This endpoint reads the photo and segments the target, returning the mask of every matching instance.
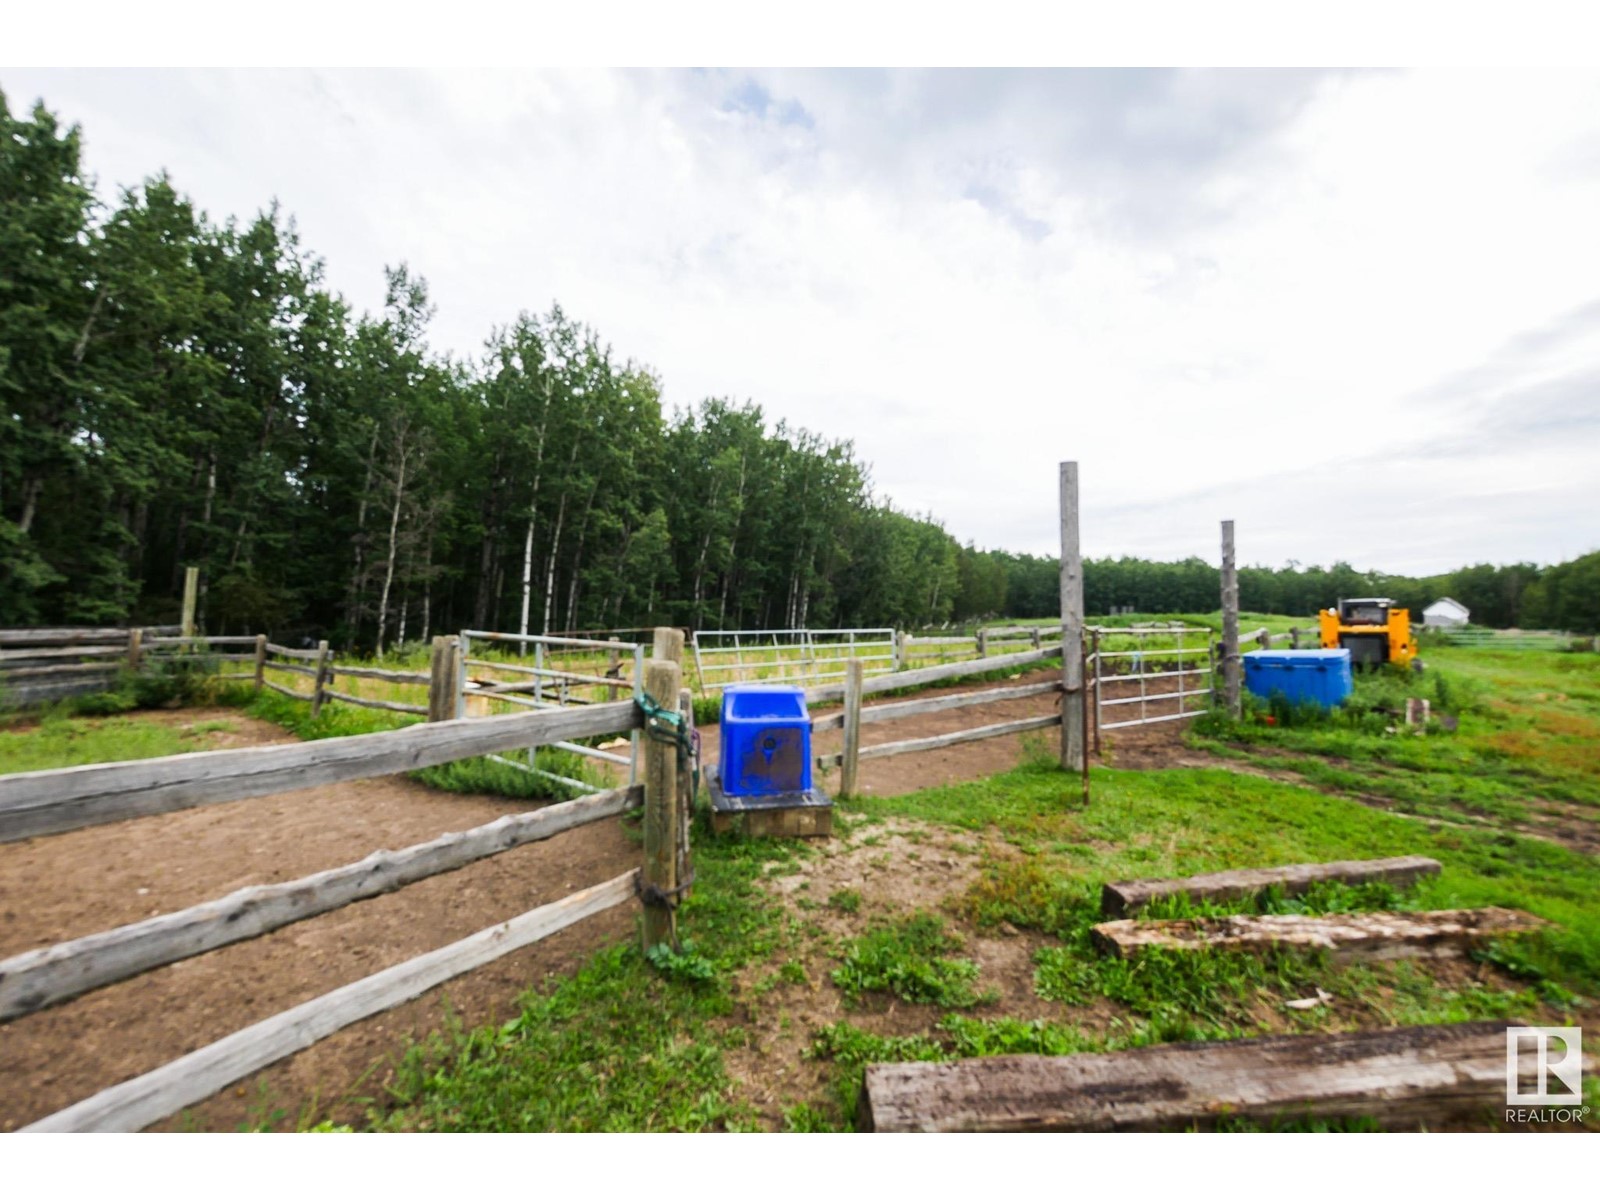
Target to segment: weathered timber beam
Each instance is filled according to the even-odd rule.
[[[1215,1127],[1220,1117],[1259,1121],[1367,1117],[1387,1127],[1433,1126],[1450,1117],[1498,1114],[1505,1109],[1506,1039],[1504,1022],[1478,1022],[1327,1035],[1291,1035],[1219,1042],[1190,1042],[1067,1057],[1002,1056],[943,1063],[915,1062],[868,1065],[857,1125],[881,1132],[960,1132],[1174,1130]],[[1519,1060],[1530,1083],[1536,1066],[1530,1053]]]
[[[1119,920],[1094,926],[1094,940],[1103,949],[1126,959],[1152,946],[1170,949],[1235,949],[1295,947],[1330,950],[1335,960],[1458,957],[1489,938],[1535,931],[1548,923],[1525,912],[1495,907],[1427,912],[1365,912],[1320,916],[1286,915],[1252,915],[1160,921]]]
[[[1253,898],[1273,887],[1288,895],[1300,895],[1319,883],[1332,882],[1358,884],[1379,881],[1403,888],[1424,877],[1438,875],[1441,869],[1439,861],[1419,855],[1366,860],[1352,860],[1226,871],[1175,879],[1139,880],[1108,882],[1102,888],[1101,912],[1110,917],[1122,917],[1134,914],[1158,898],[1181,895],[1197,901],[1230,901]]]

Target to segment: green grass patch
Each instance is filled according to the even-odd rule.
[[[389,731],[422,723],[421,717],[332,702],[325,703],[316,717],[312,717],[309,704],[268,690],[245,698],[244,709],[249,715],[279,725],[306,741]],[[447,792],[501,796],[521,800],[565,800],[584,794],[579,790],[484,757],[459,760],[409,773],[410,777],[431,787]],[[598,787],[608,786],[582,756],[546,747],[537,751],[537,768]],[[528,752],[515,752],[502,756],[526,762]]]
[[[160,757],[207,749],[209,743],[208,734],[225,730],[226,722],[209,721],[186,726],[166,721],[157,721],[135,715],[89,718],[69,716],[65,707],[56,707],[46,711],[34,725],[0,731],[0,774],[61,768],[94,763]]]
[[[948,957],[963,946],[962,940],[947,929],[943,920],[931,913],[917,913],[911,917],[875,927],[849,944],[842,964],[830,977],[852,1002],[869,993],[889,994],[907,1002],[951,1008],[970,1008],[993,997],[974,990],[979,968],[972,960]]]
[[[753,1114],[734,1097],[722,1054],[746,1038],[741,1024],[721,1022],[735,1011],[728,984],[740,967],[784,945],[793,932],[756,882],[766,865],[796,853],[792,845],[772,840],[710,839],[702,828],[696,887],[680,910],[680,925],[694,934],[682,953],[709,963],[710,972],[662,970],[647,960],[633,940],[602,951],[574,975],[545,992],[525,995],[515,1016],[500,1024],[475,1030],[450,1029],[410,1048],[401,1061],[389,1095],[373,1105],[372,1127],[391,1130],[500,1131],[626,1131],[740,1129],[752,1127]]]

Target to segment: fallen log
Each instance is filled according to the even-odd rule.
[[[1333,960],[1459,957],[1488,938],[1537,930],[1548,923],[1518,910],[1491,907],[1482,909],[1421,912],[1365,912],[1315,916],[1293,915],[1249,915],[1157,921],[1122,920],[1096,925],[1091,933],[1101,949],[1126,958],[1152,947],[1186,950],[1291,947],[1331,950]]]
[[[857,1116],[858,1128],[881,1132],[1060,1132],[1213,1128],[1225,1118],[1267,1123],[1303,1119],[1370,1118],[1386,1128],[1432,1127],[1449,1118],[1488,1116],[1504,1111],[1506,1091],[1506,1028],[1503,1022],[1478,1022],[1327,1035],[1288,1035],[1220,1042],[1189,1042],[1066,1057],[1014,1056],[868,1065]],[[1532,1054],[1518,1058],[1529,1087],[1537,1067]]]
[[[1105,883],[1102,892],[1102,912],[1109,917],[1129,917],[1158,898],[1181,895],[1197,901],[1231,901],[1250,899],[1274,887],[1289,895],[1301,895],[1317,884],[1327,882],[1354,884],[1382,881],[1399,888],[1414,884],[1419,878],[1438,875],[1441,869],[1439,862],[1421,855],[1390,858],[1287,865],[1280,867],[1226,871],[1177,879],[1136,880]]]

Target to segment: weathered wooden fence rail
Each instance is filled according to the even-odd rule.
[[[583,708],[416,725],[403,729],[302,743],[205,752],[125,762],[97,764],[54,770],[0,775],[0,842],[63,832],[92,825],[334,783],[415,770],[460,759],[589,736],[630,731],[640,725],[637,706],[631,700]]]
[[[151,626],[135,628],[76,628],[0,629],[0,702],[16,706],[27,706],[107,690],[124,670],[138,670],[149,662],[176,661],[183,656],[178,649],[185,639],[164,636],[180,632],[179,626]]]
[[[635,786],[590,796],[530,812],[512,814],[476,828],[453,833],[397,851],[379,850],[363,860],[284,883],[248,887],[216,900],[0,960],[0,1020],[20,1016],[153,969],[268,932],[555,835],[642,805],[643,789]]]
[[[930,713],[1062,692],[1062,682],[1055,680],[862,707],[861,700],[867,694],[922,686],[981,673],[1035,665],[1062,653],[1059,643],[1013,654],[914,669],[867,679],[859,666],[852,666],[843,685],[823,685],[805,691],[809,704],[843,699],[844,711],[813,718],[813,732],[843,729],[846,740],[842,752],[816,756],[817,766],[841,768],[841,794],[854,793],[858,761],[943,748],[942,747],[1062,725],[1060,714],[1023,718],[935,736],[862,747],[860,727]]]
[[[647,745],[645,783],[527,812],[285,883],[249,887],[214,901],[0,960],[0,1020],[13,1019],[153,969],[283,927],[643,805],[646,831],[645,866],[318,997],[34,1123],[29,1130],[136,1130],[179,1111],[243,1077],[354,1022],[414,998],[442,982],[636,897],[644,898],[646,946],[671,936],[676,902],[689,879],[688,771],[673,746],[654,738]],[[470,720],[438,720],[398,730],[298,744],[240,749],[0,776],[0,841],[62,833],[96,824],[416,769],[502,750],[561,744],[578,737],[630,732],[643,726],[642,706],[633,700]],[[649,697],[692,729],[692,712],[676,660],[651,659],[644,684]],[[328,666],[326,642],[316,651],[315,683],[321,694]],[[457,678],[447,653],[424,681]],[[254,640],[257,679],[265,668],[268,642]],[[657,638],[664,653],[681,654],[681,640]]]

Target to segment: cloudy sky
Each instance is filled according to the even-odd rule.
[[[1286,72],[288,71],[0,71],[13,107],[39,98],[85,131],[87,161],[105,195],[162,167],[212,216],[249,215],[276,196],[326,263],[330,282],[361,308],[382,303],[382,265],[405,260],[433,285],[436,347],[473,356],[491,326],[555,302],[663,376],[669,405],[715,396],[757,400],[768,415],[854,441],[880,492],[908,510],[935,513],[960,540],[1048,554],[1056,550],[1056,462],[1081,461],[1086,553],[1216,557],[1218,520],[1233,517],[1246,562],[1333,562],[1420,573],[1473,561],[1560,560],[1600,547],[1600,72]]]

